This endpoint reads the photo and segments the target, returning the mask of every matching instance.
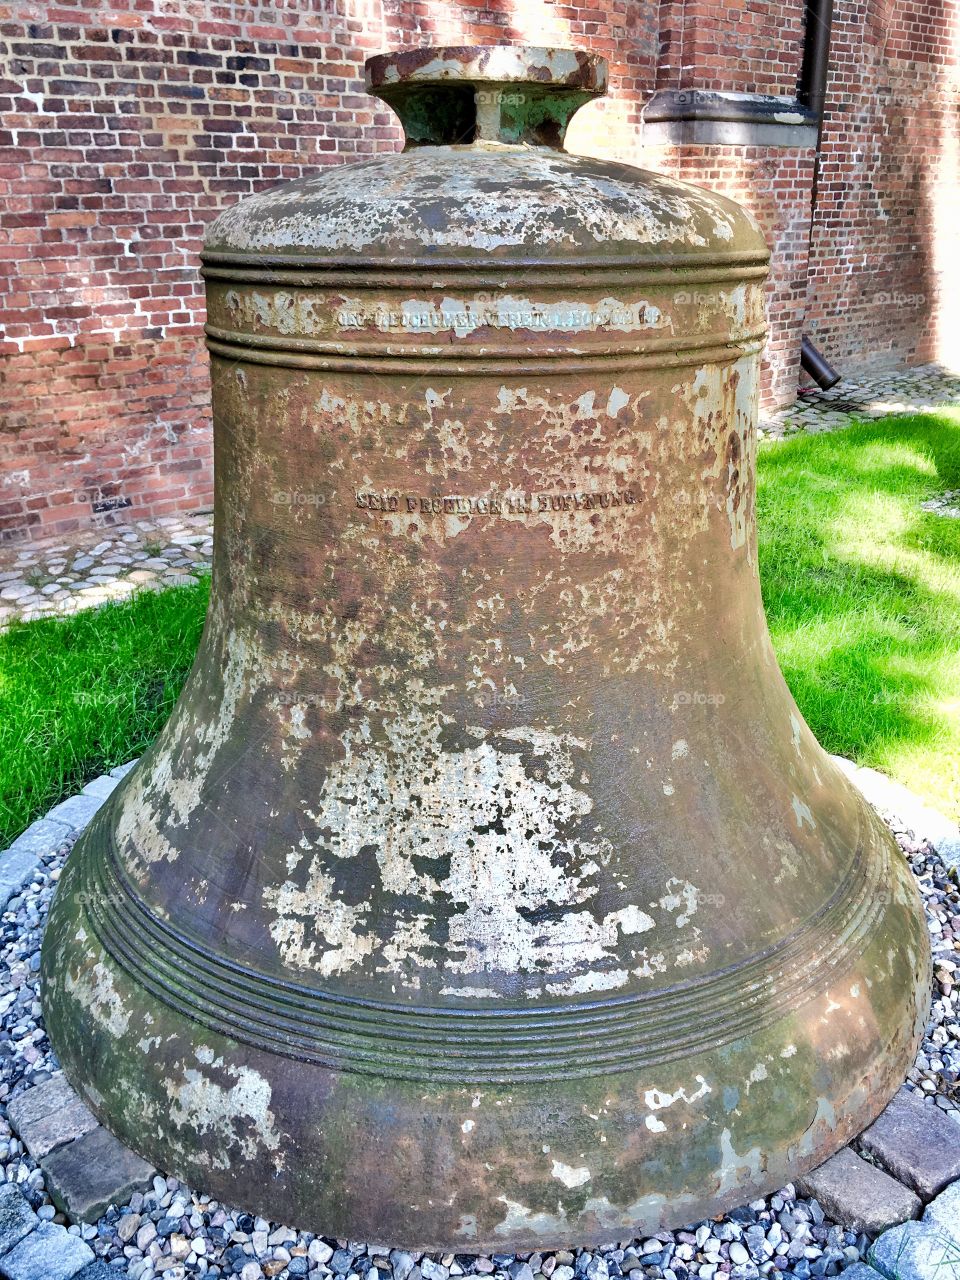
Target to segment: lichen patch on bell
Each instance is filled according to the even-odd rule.
[[[211,1167],[229,1167],[229,1162],[235,1158],[256,1159],[264,1149],[276,1153],[281,1141],[271,1103],[272,1092],[269,1082],[249,1067],[227,1064],[202,1043],[195,1051],[196,1065],[184,1063],[177,1077],[171,1078],[167,1087],[172,1125],[205,1138],[216,1137],[216,1145],[206,1142],[206,1147],[223,1152],[211,1159]]]

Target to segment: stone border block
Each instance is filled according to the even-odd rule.
[[[11,1125],[26,1146],[31,1156],[38,1161],[97,1127],[98,1122],[61,1072],[57,1072],[49,1079],[19,1095],[8,1104],[8,1117]]]
[[[83,787],[82,794],[92,796],[103,801],[107,799],[119,784],[121,779],[108,774],[104,774],[97,777]]]
[[[39,1225],[40,1220],[18,1187],[11,1183],[5,1183],[0,1186],[0,1257],[6,1254]]]
[[[882,1280],[881,1274],[873,1268],[865,1263],[856,1263],[843,1270],[842,1275],[848,1280]]]
[[[22,833],[4,853],[0,854],[0,911],[5,910],[10,899],[18,895],[33,877],[43,855],[57,848],[72,832],[73,828],[68,822],[52,819],[49,815],[35,822]]]
[[[887,1231],[876,1240],[868,1254],[868,1263],[887,1280],[956,1280],[960,1275],[960,1251],[954,1241],[937,1227],[930,1223],[910,1221]]]
[[[63,801],[52,809],[47,816],[52,819],[66,824],[75,830],[79,830],[85,827],[92,819],[103,803],[103,799],[97,796],[85,794],[81,792]]]
[[[136,1192],[145,1190],[150,1186],[157,1171],[147,1162],[127,1148],[108,1130],[100,1125],[40,1161],[50,1196],[56,1206],[72,1220],[95,1222],[112,1205],[122,1205]]]
[[[942,1192],[928,1206],[923,1216],[923,1221],[938,1227],[952,1237],[960,1249],[960,1181],[956,1181]],[[960,1142],[960,1134],[957,1141]]]
[[[873,807],[896,817],[909,829],[926,837],[949,868],[960,868],[960,827],[901,784],[872,768],[857,765],[844,757],[832,756],[833,760]]]
[[[8,1253],[0,1258],[0,1275],[7,1280],[70,1280],[83,1268],[95,1260],[94,1252],[79,1236],[71,1234],[64,1227],[44,1221]]]
[[[956,1124],[935,1106],[925,1104],[906,1088],[901,1088],[882,1114],[860,1137],[860,1146],[900,1182],[912,1188],[925,1201],[931,1200],[950,1183],[960,1178],[960,1145]]]
[[[849,1148],[844,1148],[823,1164],[798,1181],[798,1187],[804,1195],[815,1198],[830,1218],[856,1232],[875,1236],[892,1226],[917,1217],[923,1206],[916,1194],[882,1170],[862,1159]]]
[[[62,841],[86,826],[123,777],[136,764],[134,760],[92,780],[81,792],[59,803],[42,818],[30,825],[0,856],[0,912],[4,911],[10,899],[18,894],[30,881],[44,855],[57,848]]]

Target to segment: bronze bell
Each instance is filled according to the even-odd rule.
[[[76,846],[54,903],[42,960],[47,1026],[67,1074],[99,1117],[130,1146],[213,1196],[328,1235],[463,1252],[599,1243],[693,1221],[766,1193],[826,1158],[875,1117],[905,1076],[925,1017],[930,956],[918,893],[890,836],[803,724],[775,661],[760,600],[754,520],[755,412],[768,250],[753,218],[730,200],[661,175],[560,150],[569,116],[606,86],[603,59],[567,50],[457,47],[372,58],[367,82],[404,120],[406,151],[335,167],[237,204],[212,224],[204,248],[216,446],[216,550],[210,611],[196,664],[167,727]]]

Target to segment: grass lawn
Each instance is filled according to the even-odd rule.
[[[138,594],[129,602],[85,611],[67,619],[46,619],[15,625],[0,637],[0,851],[24,828],[59,800],[73,794],[94,777],[142,752],[166,721],[190,667],[200,637],[209,583]]]
[[[960,521],[921,510],[923,500],[960,487],[960,410],[946,410],[855,425],[839,432],[766,445],[760,451],[758,506],[761,576],[767,617],[780,665],[805,719],[827,749],[889,773],[954,820],[960,818]]]
[[[960,818],[960,521],[921,511],[921,501],[960,486],[960,410],[856,425],[842,432],[764,445],[760,453],[758,508],[761,575],[770,628],[783,671],[808,723],[826,748],[886,771],[953,818]],[[207,592],[205,582],[62,619],[21,624],[0,636],[0,850],[56,801],[78,791],[87,780],[143,751],[164,722],[191,664],[201,630]]]

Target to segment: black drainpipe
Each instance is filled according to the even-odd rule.
[[[840,381],[840,376],[814,344],[804,335],[801,341],[801,367],[821,389],[828,390]]]
[[[817,116],[818,126],[822,130],[826,85],[828,72],[831,34],[833,15],[833,0],[806,0],[805,8],[806,12],[803,57],[798,92],[799,101]]]
[[[817,147],[812,188],[812,211],[816,208],[820,163],[820,155],[833,14],[833,0],[805,0],[805,27],[803,57],[798,90],[798,100],[816,115],[818,129]],[[825,391],[841,380],[839,375],[808,338],[803,337],[801,347],[801,368]]]

